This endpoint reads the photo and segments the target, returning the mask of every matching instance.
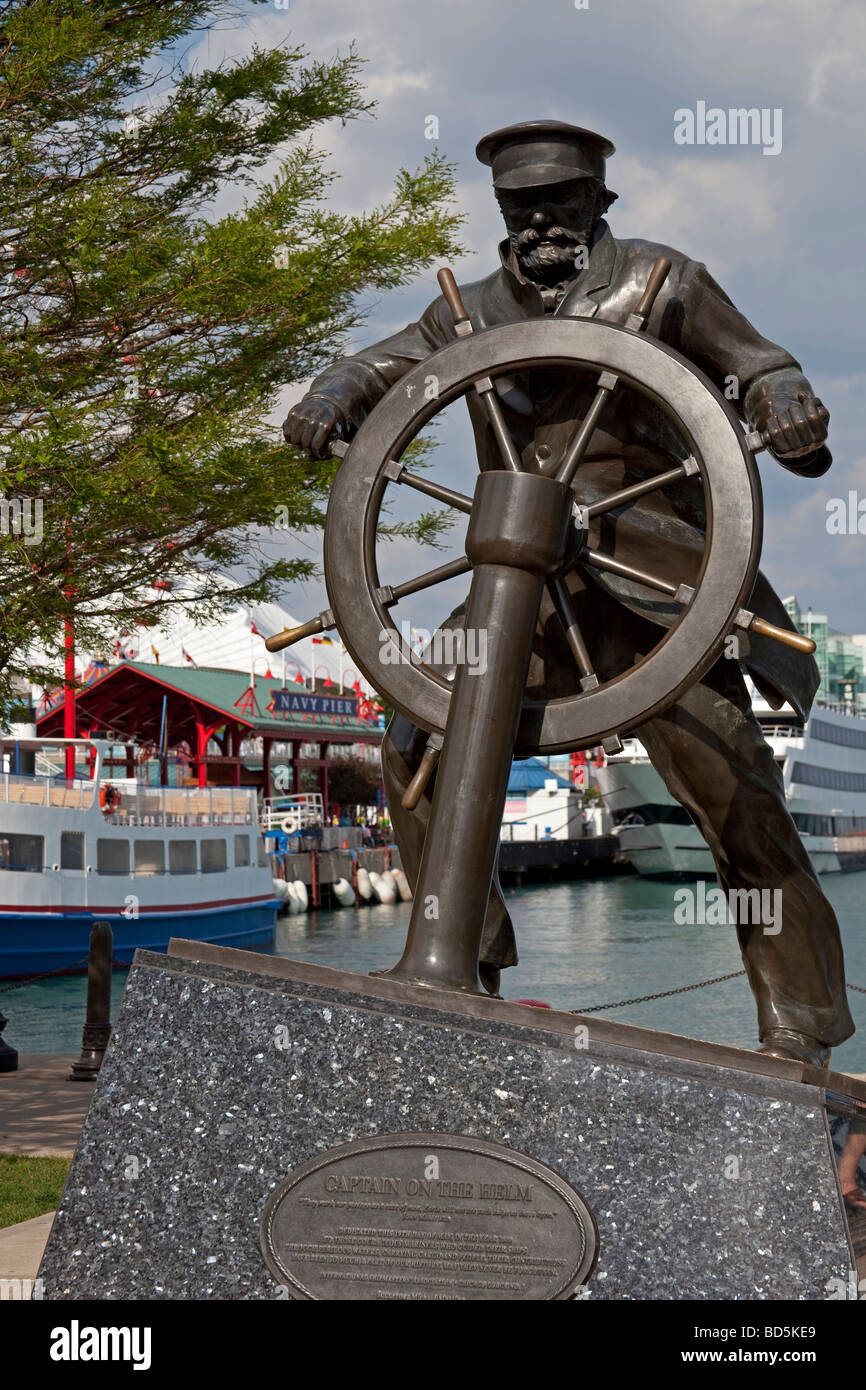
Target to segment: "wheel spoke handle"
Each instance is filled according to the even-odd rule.
[[[403,598],[469,572],[473,568],[468,558],[464,556],[397,586],[379,586],[377,597],[384,607],[393,606]],[[309,621],[293,628],[288,628],[265,640],[265,647],[272,654],[288,647],[309,636],[334,629],[336,625],[333,610],[327,609]]]
[[[810,655],[816,651],[816,643],[812,639],[772,624],[747,610],[741,609],[737,615],[734,626],[742,630],[750,631],[758,635],[767,637],[802,653]]]
[[[441,734],[433,734],[428,739],[425,750],[418,768],[401,799],[401,806],[408,810],[414,810],[418,804],[425,790],[430,777],[439,760],[444,740]]]
[[[659,257],[655,262],[652,267],[642,296],[626,323],[627,327],[640,332],[645,326],[649,318],[656,299],[670,271],[672,263],[669,258]]]
[[[583,563],[670,595],[677,601],[687,605],[694,595],[694,588],[685,584],[675,585],[657,576],[627,565],[597,551],[584,551],[580,558]],[[817,645],[812,639],[772,624],[749,610],[740,608],[733,623],[734,628],[764,636],[805,654],[813,654]]]
[[[483,377],[474,383],[474,388],[485,408],[506,469],[515,472],[523,472],[521,459],[512,439],[490,377]],[[444,297],[454,317],[455,332],[459,338],[472,334],[473,328],[452,271],[447,267],[439,270],[437,278]]]
[[[335,625],[333,611],[329,609],[324,611],[314,618],[293,628],[288,628],[275,635],[265,639],[265,649],[271,653],[276,653],[292,645],[306,637],[325,631],[333,629]]]

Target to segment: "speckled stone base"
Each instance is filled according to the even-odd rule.
[[[671,1040],[657,1052],[659,1035],[618,1027],[567,1014],[440,994],[295,963],[179,942],[176,948],[207,960],[137,953],[40,1272],[47,1299],[270,1299],[282,1297],[259,1252],[259,1222],[273,1187],[311,1155],[362,1136],[420,1130],[468,1134],[511,1146],[559,1171],[585,1197],[599,1226],[600,1258],[583,1296],[593,1299],[824,1299],[829,1280],[846,1279],[853,1263],[835,1176],[822,1088],[785,1078],[785,1067],[726,1049]]]

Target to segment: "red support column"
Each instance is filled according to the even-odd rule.
[[[205,760],[210,731],[196,711],[196,751],[198,782],[200,789],[207,786],[207,767]]]
[[[292,740],[292,794],[298,794],[301,790],[301,780],[300,757],[302,745],[301,741],[297,740]]]
[[[127,779],[135,778],[134,752],[132,744],[125,744],[126,768],[126,775]]]
[[[323,806],[323,818],[327,825],[329,814],[328,773],[326,760],[330,743],[319,740],[319,758],[323,760],[318,770],[319,776],[319,789],[322,796]]]
[[[64,709],[64,738],[72,739],[76,737],[75,672],[75,649],[74,624],[71,618],[66,618],[64,625],[64,686],[65,690]],[[68,780],[73,780],[75,776],[75,747],[68,747],[65,752],[65,775]],[[72,592],[68,589],[67,594]]]

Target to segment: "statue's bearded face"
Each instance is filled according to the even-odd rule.
[[[594,225],[607,204],[602,183],[594,178],[581,178],[566,182],[520,189],[496,189],[496,196],[504,218],[510,243],[522,272],[527,278],[549,284],[555,284],[577,272],[576,259],[580,248],[589,244]]]

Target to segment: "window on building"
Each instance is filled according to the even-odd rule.
[[[44,853],[44,837],[24,834],[4,834],[0,839],[0,869],[25,872],[41,872],[43,867]]]
[[[160,840],[135,840],[134,846],[135,875],[145,876],[162,875],[165,871],[165,860],[164,843]]]
[[[83,832],[73,831],[63,831],[61,837],[60,868],[64,870],[85,870],[85,837]]]
[[[196,841],[191,839],[174,839],[169,842],[169,865],[171,874],[193,874],[197,872]]]
[[[234,853],[235,857],[234,861],[236,867],[245,867],[250,865],[250,848],[249,837],[246,835],[235,835],[234,840]]]
[[[866,773],[862,773],[833,768],[826,768],[797,762],[792,769],[792,782],[835,790],[855,793],[866,792]]]
[[[125,839],[118,838],[114,839],[97,839],[97,873],[103,875],[128,875],[130,871],[129,842]]]
[[[831,724],[827,721],[815,718],[810,722],[809,731],[812,737],[818,740],[842,746],[857,748],[866,748],[866,730]]]
[[[204,839],[201,844],[201,869],[203,873],[224,871],[227,867],[227,844],[225,839]]]

